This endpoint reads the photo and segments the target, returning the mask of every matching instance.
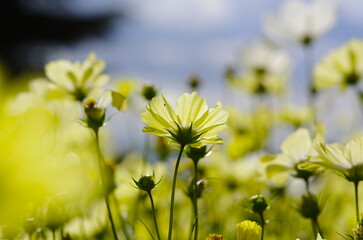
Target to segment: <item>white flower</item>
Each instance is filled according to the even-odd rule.
[[[306,45],[311,43],[318,38],[330,30],[333,26],[337,17],[337,6],[330,1],[324,0],[317,0],[307,3],[301,0],[290,0],[283,5],[278,16],[268,16],[265,20],[264,25],[266,33],[272,37],[288,40]]]

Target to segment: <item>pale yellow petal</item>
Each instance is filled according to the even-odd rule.
[[[178,99],[176,107],[176,114],[179,116],[183,126],[188,127],[193,121],[193,123],[203,115],[208,109],[208,107],[204,98],[198,96],[196,92],[191,93],[193,94],[189,94],[185,93]]]
[[[345,155],[347,160],[353,165],[356,165],[363,164],[363,137],[359,137],[356,139],[352,140],[349,142],[347,144],[344,149],[344,155]]]
[[[303,128],[300,128],[297,130],[292,134],[284,140],[281,146],[281,149],[283,153],[288,155],[296,162],[303,160],[307,160],[306,159],[312,148],[312,142],[309,131],[308,130]]]

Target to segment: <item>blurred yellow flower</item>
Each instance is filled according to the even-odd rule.
[[[53,61],[49,63],[45,66],[45,73],[48,79],[58,86],[60,88],[72,95],[75,99],[79,101],[83,101],[91,92],[99,89],[108,82],[109,78],[107,75],[101,74],[105,67],[104,61],[96,59],[96,55],[94,53],[90,53],[86,60],[82,63],[78,62],[73,63],[67,60],[61,60]]]
[[[243,49],[242,56],[242,64],[245,70],[233,83],[240,87],[244,90],[251,93],[258,94],[270,93],[275,94],[279,94],[283,92],[285,88],[285,83],[289,75],[290,63],[291,62],[287,53],[282,49],[266,41],[258,41],[248,45]]]
[[[262,229],[260,225],[259,225],[255,222],[247,220],[246,220],[237,224],[237,240],[259,240],[261,239]]]
[[[153,98],[147,106],[147,110],[141,115],[141,120],[149,126],[143,128],[144,132],[163,137],[169,137],[173,142],[182,146],[189,145],[193,147],[200,147],[209,144],[219,144],[223,143],[223,139],[219,138],[217,134],[226,128],[226,122],[228,117],[228,113],[222,109],[222,105],[219,101],[213,108],[209,109],[204,98],[198,96],[198,95],[195,91],[191,94],[184,93],[178,100],[175,111],[173,109],[164,97]]]
[[[359,40],[352,40],[338,49],[334,50],[329,54],[321,61],[317,64],[314,70],[314,86],[316,90],[318,90],[338,86],[343,90],[347,88],[350,85],[354,85],[358,83],[361,79],[363,72],[363,41]]]
[[[354,182],[358,182],[363,180],[363,135],[357,138],[350,141],[344,146],[337,144],[326,144],[318,143],[315,147],[318,154],[317,157],[318,159],[313,163],[315,163],[329,169],[335,170],[339,173],[349,181]]]
[[[209,234],[207,238],[204,240],[223,240],[223,236],[219,234]]]
[[[303,179],[307,181],[315,172],[302,169],[300,165],[310,160],[316,154],[313,146],[317,142],[323,142],[325,134],[325,128],[323,124],[317,124],[314,136],[312,139],[308,130],[304,128],[300,128],[298,129],[284,140],[281,145],[281,149],[282,153],[274,157],[269,159],[266,157],[262,159],[273,160],[266,163],[266,173],[268,178],[277,184],[284,184],[287,180],[290,175],[294,177]]]
[[[299,127],[305,124],[307,124],[313,122],[314,116],[314,111],[312,107],[308,106],[298,106],[289,104],[284,107],[278,112],[279,118],[282,121],[290,124],[296,127]]]
[[[242,157],[251,152],[259,150],[264,144],[267,140],[269,134],[271,123],[271,113],[267,108],[261,107],[256,109],[251,113],[246,113],[238,111],[234,108],[230,108],[227,110],[229,114],[228,123],[229,128],[228,128],[230,135],[229,140],[227,143],[228,153],[230,157],[235,159],[241,157]]]

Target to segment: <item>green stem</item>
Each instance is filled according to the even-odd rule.
[[[315,239],[317,236],[317,232],[316,225],[314,219],[311,219],[311,223],[313,235],[313,239]]]
[[[110,221],[114,240],[118,240],[117,233],[113,219],[111,210],[109,202],[108,195],[106,188],[106,182],[104,170],[104,166],[103,157],[100,149],[99,138],[98,129],[93,129],[95,133],[96,145],[97,153],[98,157],[98,161],[101,178],[102,186],[103,190],[104,198],[106,204],[108,215],[108,217]]]
[[[197,240],[198,238],[198,224],[199,226],[198,212],[197,193],[198,195],[197,182],[198,171],[197,166],[198,162],[196,161],[194,161],[194,175],[193,184],[194,186],[193,201],[195,223],[194,240]]]
[[[306,81],[308,82],[307,92],[308,90],[307,99],[307,104],[313,108],[315,115],[315,105],[316,97],[314,92],[312,91],[313,87],[313,82],[312,73],[314,58],[314,49],[312,44],[308,45],[303,48],[304,62],[304,69]]]
[[[310,194],[310,189],[309,178],[304,178],[306,189],[306,193],[309,194]]]
[[[315,226],[317,231],[324,240],[324,235],[322,230],[318,221],[318,219],[315,219],[314,222]],[[315,235],[314,237],[316,237]]]
[[[355,181],[354,183],[355,195],[355,199],[356,215],[357,222],[358,224],[360,220],[359,213],[359,206],[358,191],[358,187],[359,181]]]
[[[126,240],[130,240],[132,239],[129,232],[127,227],[126,224],[127,224],[125,219],[123,218],[121,213],[118,211],[117,210],[117,215],[119,220],[121,224],[121,228],[123,232],[124,236]],[[113,201],[116,207],[116,209],[120,209],[119,203],[116,197],[112,194],[111,197],[112,200],[113,198]]]
[[[361,116],[363,116],[363,104],[361,96],[362,92],[360,90],[357,86],[355,86],[355,90],[356,94],[359,107],[360,108]]]
[[[140,174],[143,174],[143,170],[144,172],[147,165],[148,161],[148,157],[150,146],[150,136],[151,136],[150,134],[146,134],[145,137],[145,141],[143,154],[142,165],[142,173]]]
[[[155,227],[158,240],[162,240],[161,239],[158,226],[157,222],[155,209],[154,204],[153,198],[151,193],[149,190],[148,195],[150,199],[152,210],[154,223]]]
[[[174,213],[174,202],[175,194],[176,182],[178,170],[179,165],[181,158],[185,145],[181,145],[180,148],[180,150],[175,167],[174,172],[172,186],[171,198],[170,207],[170,212],[169,225],[168,236],[168,240],[171,240],[172,238],[173,221]]]
[[[86,239],[86,232],[84,223],[83,214],[80,218],[79,225],[80,234],[80,238],[83,240],[84,239]]]
[[[261,240],[265,239],[264,238],[265,220],[262,212],[261,214],[260,212],[259,217],[260,215],[261,225],[261,231],[262,229],[261,234]]]
[[[56,232],[57,231],[53,230],[52,231],[53,240],[56,240]]]

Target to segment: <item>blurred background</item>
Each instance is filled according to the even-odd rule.
[[[15,81],[25,74],[37,72],[44,75],[44,65],[51,60],[66,59],[73,61],[83,61],[91,50],[107,63],[106,73],[111,75],[111,79],[130,77],[154,84],[159,90],[168,96],[178,96],[189,89],[186,83],[192,74],[198,74],[202,81],[198,92],[212,104],[220,99],[223,103],[246,104],[241,98],[226,91],[224,73],[229,66],[241,71],[241,50],[247,45],[267,37],[264,27],[267,15],[277,15],[285,1],[279,0],[228,0],[157,0],[151,1],[129,0],[2,0],[0,8],[0,23],[3,34],[0,40],[0,60],[10,76],[6,80]],[[338,15],[333,28],[315,41],[311,66],[331,50],[340,46],[353,38],[363,38],[363,2],[357,0],[333,1],[338,7]],[[288,94],[288,101],[306,105],[306,88],[308,81],[304,72],[304,48],[300,45],[286,41],[274,42],[287,50],[290,57],[291,76],[289,81],[290,87],[293,91]],[[331,121],[336,131],[336,122]],[[349,135],[345,128],[341,131]],[[327,101],[331,103],[331,97]],[[355,114],[352,118],[357,119]]]
[[[183,84],[192,73],[199,73],[205,85],[218,87],[223,81],[223,73],[226,67],[240,63],[240,51],[244,44],[252,42],[264,36],[263,23],[266,14],[276,14],[284,1],[280,0],[258,0],[254,1],[242,0],[158,0],[152,1],[132,0],[2,0],[0,9],[2,36],[0,40],[0,58],[14,76],[25,71],[42,71],[45,63],[51,60],[63,58],[71,60],[83,60],[91,50],[108,63],[106,72],[114,76],[131,76],[149,81],[164,87],[172,87]],[[363,23],[362,19],[363,3],[357,0],[336,1],[339,7],[338,20],[334,28],[316,42],[316,59],[350,39],[363,37]],[[295,62],[294,69],[299,77],[301,54],[298,46],[290,46],[290,53]]]

